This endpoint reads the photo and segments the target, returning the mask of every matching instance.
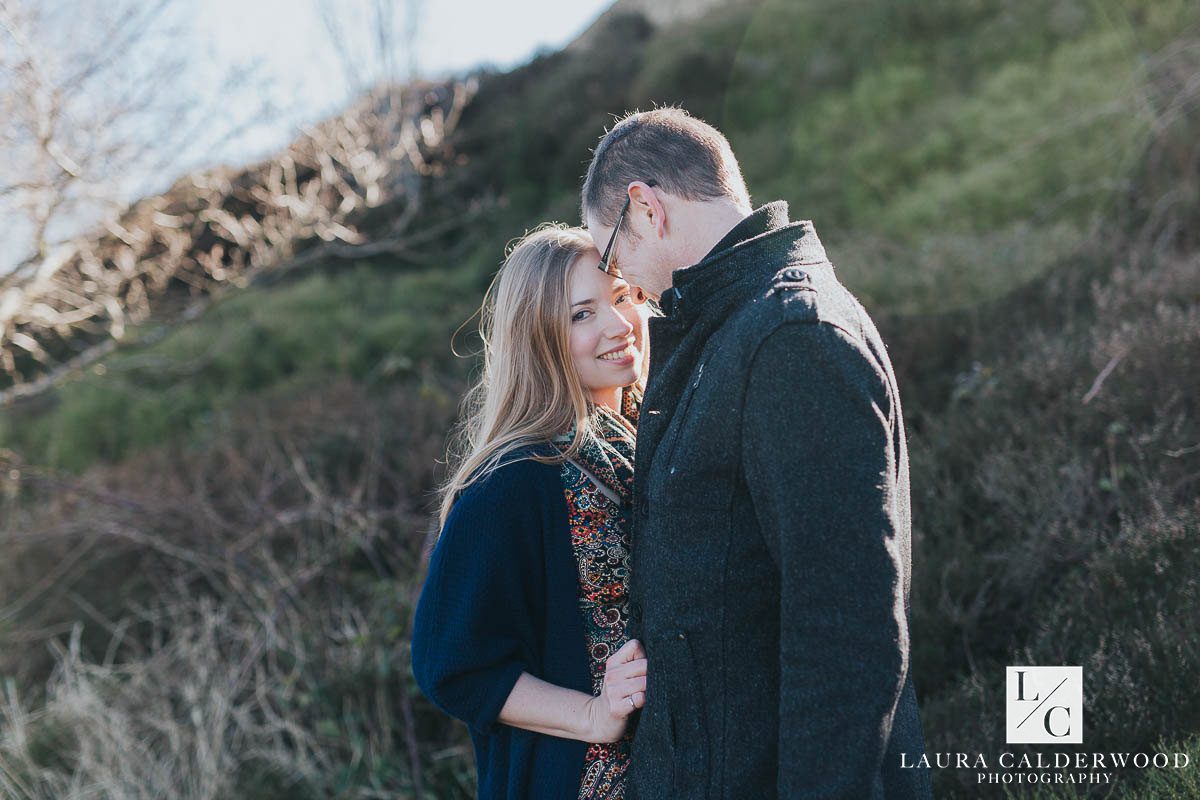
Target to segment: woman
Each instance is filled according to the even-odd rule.
[[[527,235],[511,252],[483,302],[481,331],[485,345],[483,375],[468,396],[459,458],[442,493],[441,530],[416,613],[412,645],[413,670],[420,687],[440,708],[467,723],[474,743],[480,798],[622,798],[629,757],[631,715],[645,703],[646,661],[639,642],[626,639],[630,515],[635,427],[645,371],[646,314],[639,291],[600,268],[600,255],[583,229],[548,226]]]

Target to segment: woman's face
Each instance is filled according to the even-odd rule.
[[[601,255],[594,249],[578,257],[571,268],[569,291],[570,347],[573,362],[584,386],[591,394],[595,402],[617,410],[620,388],[635,383],[641,373],[646,327],[646,307],[634,303],[629,285],[622,279],[614,278],[597,268]]]

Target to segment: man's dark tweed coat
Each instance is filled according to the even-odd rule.
[[[636,464],[631,616],[649,658],[647,703],[640,713],[633,751],[631,796],[641,800],[801,798],[929,798],[928,770],[901,767],[901,751],[913,765],[925,749],[909,664],[910,519],[908,461],[897,386],[884,345],[864,309],[839,282],[809,222],[788,223],[785,202],[760,208],[731,231],[700,264],[674,272],[674,285],[661,299],[666,316],[650,319],[650,376],[639,424]]]

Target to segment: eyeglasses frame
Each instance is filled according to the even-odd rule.
[[[631,196],[627,193],[626,198],[620,210],[616,224],[600,260],[597,265],[598,269],[613,277],[621,277],[619,269],[615,275],[610,269],[609,260],[615,245],[616,240],[624,219],[632,200]],[[646,186],[652,188],[658,186],[657,181],[652,179],[644,182]]]

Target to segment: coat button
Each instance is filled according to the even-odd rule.
[[[809,279],[807,273],[800,269],[794,267],[790,267],[781,271],[780,276],[784,280],[792,282],[803,282]]]
[[[686,640],[686,633],[682,631],[678,632],[677,637],[680,640]]]
[[[648,501],[642,500],[639,506],[638,512],[640,517],[644,520],[648,518]]]
[[[642,607],[640,603],[635,602],[631,604],[630,609],[631,617],[634,622],[641,623],[643,618]]]

